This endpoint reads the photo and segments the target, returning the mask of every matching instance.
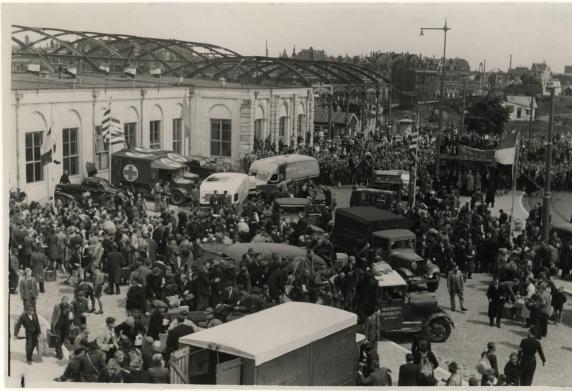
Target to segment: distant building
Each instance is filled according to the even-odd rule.
[[[312,48],[314,47],[311,47],[307,49],[302,49],[296,54],[295,58],[299,59],[308,60],[327,60],[328,58],[324,50],[316,50]]]
[[[397,59],[393,64],[391,78],[394,87],[398,94],[398,100],[401,107],[412,107],[418,102],[425,102],[438,100],[441,93],[441,61],[436,59],[422,58],[416,55],[410,55]],[[445,98],[452,99],[462,96],[463,90],[463,82],[467,80],[469,72],[469,64],[463,59],[447,59],[445,66],[445,73],[443,93]]]
[[[531,104],[530,97],[524,96],[507,96],[505,100],[502,104],[508,111],[510,120],[513,121],[529,121],[532,115],[533,120],[535,117],[537,106],[536,100],[533,97],[532,106],[532,113],[531,110]]]
[[[531,67],[531,72],[534,76],[540,80],[542,87],[542,95],[548,95],[549,93],[548,86],[552,79],[552,72],[549,66],[544,62],[542,63],[533,63]]]
[[[354,113],[346,113],[342,111],[331,111],[331,117],[327,107],[325,108],[315,104],[314,109],[314,132],[322,131],[326,136],[330,136],[333,138],[354,135],[359,125],[359,121]],[[328,135],[329,127],[329,123],[330,119],[332,123],[332,135]]]
[[[572,65],[569,65],[564,67],[564,73],[567,74],[572,74]]]

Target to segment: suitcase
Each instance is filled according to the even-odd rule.
[[[47,340],[48,348],[52,349],[55,348],[57,342],[57,338],[56,334],[55,334],[50,331],[49,331],[47,336]]]
[[[56,277],[57,273],[56,270],[46,270],[45,275],[45,281],[48,282],[52,282],[56,281]]]
[[[131,268],[129,267],[122,267],[121,272],[121,279],[123,283],[128,283],[131,273]]]

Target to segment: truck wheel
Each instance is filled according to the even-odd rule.
[[[437,281],[435,282],[431,282],[427,283],[427,287],[430,292],[434,292],[438,289],[439,285],[439,280],[440,276],[437,274],[433,276],[433,278],[437,278]]]
[[[432,321],[429,325],[430,328],[431,342],[442,342],[446,341],[449,337],[452,331],[451,326],[447,320],[442,318],[440,319],[436,319]]]
[[[172,193],[171,197],[171,201],[173,204],[178,206],[183,204],[185,200],[185,196],[180,192],[178,191],[176,191]]]

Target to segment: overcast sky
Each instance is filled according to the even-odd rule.
[[[220,4],[167,3],[157,4],[45,4],[3,4],[3,19],[10,24],[20,24],[43,27],[55,27],[102,32],[124,33],[211,43],[232,49],[244,55],[264,55],[266,39],[271,56],[276,56],[285,48],[290,55],[294,44],[297,49],[312,47],[325,50],[330,55],[364,54],[374,51],[407,51],[440,58],[443,47],[443,34],[439,31],[430,31],[420,38],[419,27],[442,27],[446,18],[451,29],[447,37],[447,57],[464,57],[475,70],[483,59],[488,69],[497,68],[505,70],[509,67],[509,55],[513,55],[512,67],[522,65],[530,67],[531,63],[546,61],[554,72],[562,72],[564,65],[572,65],[572,3],[472,4],[430,3],[416,4],[389,4],[385,3],[347,4],[342,3]]]

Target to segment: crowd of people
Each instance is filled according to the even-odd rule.
[[[537,138],[526,140],[520,146],[518,167],[519,171],[519,184],[521,188],[528,187],[532,191],[539,190],[544,184],[544,177],[546,149],[544,140]],[[572,190],[572,139],[561,135],[555,138],[553,145],[553,157],[551,187],[554,190]]]
[[[26,360],[31,364],[41,336],[36,310],[37,298],[45,291],[45,279],[60,279],[74,289],[54,306],[49,336],[59,358],[63,357],[61,347],[65,344],[73,353],[60,381],[168,383],[168,362],[180,336],[217,325],[286,301],[304,301],[329,305],[358,313],[361,328],[367,326],[367,296],[372,294],[368,281],[375,277],[372,265],[377,255],[362,251],[349,255],[347,262],[337,262],[331,235],[335,201],[329,189],[310,181],[285,187],[282,195],[314,198],[323,193],[324,206],[315,228],[302,217],[296,222],[273,219],[272,206],[260,199],[248,201],[241,210],[222,199],[205,209],[195,205],[185,209],[171,209],[163,197],[157,196],[154,211],[148,211],[141,195],[129,194],[129,201],[116,200],[106,205],[94,205],[90,199],[81,204],[11,202],[9,284],[11,293],[19,292],[24,310],[13,333],[17,335],[22,326],[26,331]],[[514,365],[518,373],[502,374],[483,361],[481,384],[531,385],[534,368],[532,357],[542,349],[535,342],[547,336],[549,319],[559,322],[565,297],[550,278],[560,270],[570,275],[572,249],[554,236],[547,244],[541,241],[539,210],[532,210],[525,231],[515,238],[511,233],[511,217],[503,211],[493,217],[494,196],[489,198],[486,173],[481,174],[481,186],[476,186],[476,180],[460,182],[435,178],[431,165],[435,140],[422,134],[419,144],[418,194],[415,205],[393,211],[404,215],[417,238],[418,254],[438,265],[445,274],[453,312],[458,297],[461,310],[467,310],[463,300],[464,282],[475,273],[489,273],[494,280],[488,292],[490,325],[501,327],[501,317],[510,316],[520,318],[524,327],[530,327],[531,341],[523,342]],[[317,157],[324,173],[320,183],[364,183],[372,169],[407,168],[412,164],[408,151],[412,140],[373,136],[367,139],[360,138],[326,141],[318,137],[312,147],[300,144],[296,151]],[[208,246],[232,244],[238,242],[287,243],[307,248],[304,259],[286,260],[277,252],[269,260],[250,248],[238,263],[219,257]],[[122,295],[126,293],[125,320],[119,323],[109,315],[102,332],[93,337],[86,322],[90,316],[105,314],[109,310],[102,307],[102,295]],[[413,364],[422,376],[419,385],[428,385],[429,362],[434,371],[438,364],[421,332],[406,365]],[[391,379],[378,360],[365,352],[365,364],[357,380],[364,385],[391,384]],[[258,147],[250,158],[256,159],[271,153],[272,145]],[[458,384],[457,370],[451,363],[449,384]],[[460,192],[471,195],[471,201],[461,205]]]

